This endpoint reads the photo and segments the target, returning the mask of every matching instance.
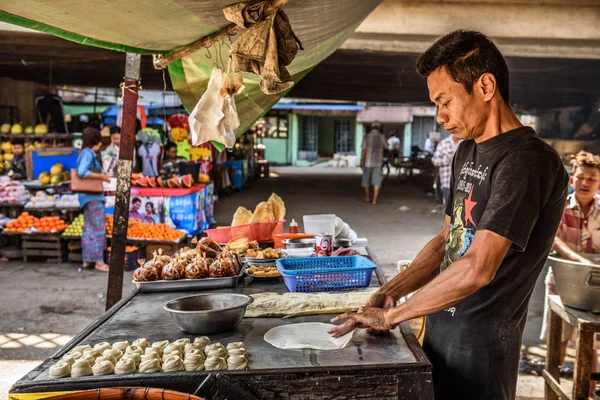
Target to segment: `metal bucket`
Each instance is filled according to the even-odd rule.
[[[557,256],[552,255],[548,257],[548,264],[552,268],[558,292],[563,303],[568,306],[582,310],[600,312],[600,264],[589,265],[563,259]],[[598,254],[590,255],[585,256],[595,262],[599,262]]]

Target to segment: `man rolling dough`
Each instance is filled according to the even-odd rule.
[[[509,74],[504,58],[490,39],[478,32],[458,30],[442,37],[417,60],[416,69],[427,81],[430,98],[438,108],[437,120],[450,133],[462,141],[453,159],[451,184],[444,225],[441,232],[424,247],[408,268],[374,294],[359,312],[343,314],[333,320],[346,322],[329,332],[337,337],[356,327],[380,331],[389,330],[404,321],[426,314],[427,322],[423,348],[433,364],[433,380],[436,399],[515,399],[520,347],[529,301],[536,281],[552,245],[565,203],[568,177],[558,154],[529,127],[523,127],[509,104]],[[417,290],[403,305],[395,306],[398,299]]]

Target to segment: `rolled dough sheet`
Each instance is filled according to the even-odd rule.
[[[326,350],[334,350],[346,347],[352,338],[354,330],[339,338],[333,338],[328,334],[328,330],[335,327],[335,325],[323,323],[311,322],[306,323],[300,323],[284,325],[270,329],[264,336],[264,340],[274,346],[281,349],[303,349]]]

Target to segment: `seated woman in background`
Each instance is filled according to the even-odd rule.
[[[600,157],[581,150],[571,161],[573,171],[569,182],[575,191],[567,197],[566,204],[552,249],[562,257],[569,260],[587,264],[594,263],[580,253],[586,253],[591,254],[600,253],[600,197],[597,193],[600,188]],[[549,318],[548,294],[558,294],[552,270],[550,267],[545,280],[546,288],[546,298],[541,338],[546,340]],[[563,321],[561,364],[564,363],[565,354],[569,339],[574,343],[578,331]],[[596,371],[597,363],[592,363],[593,371]],[[598,348],[598,337],[593,347]]]

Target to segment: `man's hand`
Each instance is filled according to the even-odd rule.
[[[396,300],[390,295],[377,292],[370,296],[370,297],[363,308],[359,309],[358,313],[362,309],[373,308],[388,309],[394,307],[396,304]],[[335,337],[340,337],[358,327],[358,322],[353,319],[347,319],[344,323],[335,328],[332,329],[328,332]],[[382,331],[383,329],[366,328],[367,333],[374,333]],[[337,319],[333,318],[332,322]]]
[[[355,327],[366,329],[370,329],[374,331],[388,331],[396,326],[391,321],[389,317],[388,309],[377,308],[373,307],[362,307],[355,313],[345,313],[332,319],[331,322],[336,323],[334,322],[346,321],[345,323],[329,331],[332,336],[336,338],[342,336],[350,331],[347,328],[347,322],[352,322]]]

